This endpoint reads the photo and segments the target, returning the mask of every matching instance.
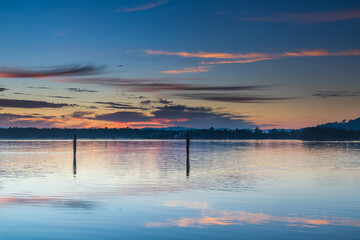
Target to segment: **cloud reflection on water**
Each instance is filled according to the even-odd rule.
[[[10,196],[0,196],[0,207],[2,206],[13,205],[40,205],[57,206],[70,208],[87,209],[91,209],[93,208],[95,204],[93,202],[89,201],[79,200],[69,199],[57,197],[53,197],[31,196],[12,196],[8,195]]]
[[[360,227],[360,219],[343,217],[331,217],[314,215],[308,216],[276,216],[264,213],[255,213],[244,211],[213,210],[208,207],[210,205],[206,202],[191,202],[167,201],[162,205],[168,207],[179,207],[200,210],[200,216],[196,217],[184,217],[177,219],[172,219],[162,222],[150,222],[145,224],[146,227],[151,228],[159,228],[176,226],[177,227],[187,227],[200,228],[215,225],[233,225],[256,224],[267,224],[276,223],[285,224],[286,226],[307,227],[315,227],[327,225],[346,226]]]

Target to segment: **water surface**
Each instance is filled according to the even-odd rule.
[[[184,141],[135,140],[131,141],[93,141],[79,140],[78,145],[76,169],[73,168],[72,141],[0,141],[0,239],[189,239],[360,239],[360,142],[315,142],[258,140],[248,141],[191,141],[190,172],[186,172],[186,154]]]

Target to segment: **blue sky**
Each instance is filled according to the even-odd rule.
[[[315,125],[324,122],[358,117],[360,89],[359,77],[360,53],[359,39],[360,31],[360,1],[189,1],[185,0],[99,1],[2,1],[0,3],[0,84],[2,89],[0,103],[0,126],[75,127],[117,127],[168,126],[245,128],[259,126],[265,128],[277,127],[296,128]],[[166,111],[165,115],[157,116],[158,111]],[[56,105],[40,105],[44,102]],[[63,69],[71,71],[64,75]]]

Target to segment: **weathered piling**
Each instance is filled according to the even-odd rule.
[[[76,153],[77,141],[77,137],[75,133],[73,141],[73,149],[74,159],[76,159]]]
[[[190,141],[190,137],[188,133],[186,136],[186,156],[187,154],[186,159],[186,176],[189,177],[190,173],[190,160],[189,155]]]
[[[190,137],[188,133],[186,136],[186,151],[187,157],[189,157],[189,153],[190,143]]]
[[[76,175],[76,153],[77,141],[77,137],[78,136],[74,135],[73,144],[73,174]]]
[[[186,163],[186,176],[189,177],[190,173],[190,163],[189,156],[187,156]]]

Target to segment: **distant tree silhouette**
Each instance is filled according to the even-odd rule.
[[[310,128],[307,128],[303,129],[300,139],[305,140],[360,140],[360,131],[346,130],[335,128],[314,127]]]
[[[185,139],[186,134],[190,134],[192,139],[300,139],[301,130],[293,130],[289,131],[281,130],[271,130],[267,132],[258,128],[254,130],[246,129],[237,129],[233,130],[229,129],[216,129],[212,128],[208,129],[197,129],[181,130],[177,131],[173,130],[155,129],[140,129],[122,128],[118,129],[106,128],[69,129],[51,128],[43,129],[33,128],[2,128],[0,131],[0,138],[3,139],[72,139],[75,134],[80,138],[97,139],[125,139],[129,138],[140,139]]]
[[[349,121],[344,120],[340,122],[335,122],[322,124],[317,126],[317,127],[330,128],[335,128],[347,130],[360,130],[360,118],[356,118],[358,119],[349,120]]]

